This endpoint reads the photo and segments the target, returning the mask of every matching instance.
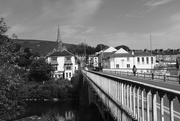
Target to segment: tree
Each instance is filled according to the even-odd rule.
[[[21,76],[20,69],[19,69],[14,65],[15,63],[16,54],[14,50],[15,46],[13,41],[5,35],[8,29],[7,25],[5,24],[4,19],[0,19],[0,120],[2,119],[7,120],[11,120],[20,114],[23,109],[23,108],[20,97],[18,95],[18,89],[20,86],[20,85],[24,83],[23,79]],[[24,75],[24,72],[23,73]]]
[[[124,45],[120,45],[120,46],[115,47],[118,51],[121,47],[122,48],[127,51],[131,51],[131,50],[128,46]]]
[[[51,64],[46,63],[45,59],[41,58],[37,60],[35,60],[33,61],[30,66],[29,76],[29,80],[32,81],[40,82],[47,81],[51,79],[52,75],[53,68]]]
[[[107,48],[108,48],[108,46],[103,44],[98,44],[95,48],[95,52],[98,52]]]
[[[8,28],[6,24],[7,23],[5,23],[3,18],[0,18],[0,35],[3,35],[7,32]]]

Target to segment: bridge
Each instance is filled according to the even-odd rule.
[[[90,103],[95,103],[97,106],[101,114],[104,121],[111,121],[110,116],[116,121],[180,121],[180,88],[179,79],[177,82],[171,83],[163,81],[158,81],[158,79],[154,80],[140,77],[136,77],[132,76],[122,75],[119,73],[110,73],[90,71],[86,70],[82,70],[82,72],[84,79],[90,85],[88,89]]]

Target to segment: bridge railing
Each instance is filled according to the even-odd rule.
[[[108,73],[120,75],[133,76],[146,78],[151,79],[157,79],[161,80],[165,82],[167,81],[171,81],[177,83],[179,83],[180,85],[180,74],[179,76],[177,75],[171,75],[163,74],[149,73],[144,73],[146,72],[143,73],[137,72],[134,76],[133,72],[125,71],[111,70],[103,70],[103,72]]]
[[[128,113],[126,114],[128,114],[134,118],[139,121],[165,121],[166,118],[168,118],[172,121],[179,121],[180,119],[180,109],[176,110],[174,108],[178,107],[180,108],[180,96],[180,90],[178,87],[175,89],[170,89],[167,85],[164,87],[149,84],[133,80],[127,79],[120,77],[103,73],[91,71],[83,71],[85,70],[81,71],[94,83],[100,88],[114,101]],[[165,107],[166,101],[165,102],[166,99],[169,103],[168,107]],[[119,121],[118,117],[117,116],[118,121]]]

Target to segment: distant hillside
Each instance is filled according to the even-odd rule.
[[[37,40],[21,39],[18,39],[14,40],[14,42],[22,46],[23,49],[28,48],[32,49],[32,52],[35,53],[37,52],[41,55],[45,55],[50,52],[55,48],[57,48],[57,42],[53,41],[41,40]],[[66,47],[69,51],[69,48],[76,48],[77,45],[73,44],[71,44],[63,43],[63,46],[67,46]]]

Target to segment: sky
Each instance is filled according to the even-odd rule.
[[[60,28],[61,38],[64,43],[80,44],[84,42],[91,46],[96,47],[97,44],[105,44],[109,46],[115,47],[121,45],[125,45],[132,49],[150,49],[150,35],[151,37],[152,49],[176,49],[180,48],[180,0],[0,0],[0,18],[3,18],[6,23],[10,28],[7,33],[8,37],[12,37],[13,33],[17,35],[19,39],[37,39],[42,40],[57,41],[57,36],[58,24]]]

